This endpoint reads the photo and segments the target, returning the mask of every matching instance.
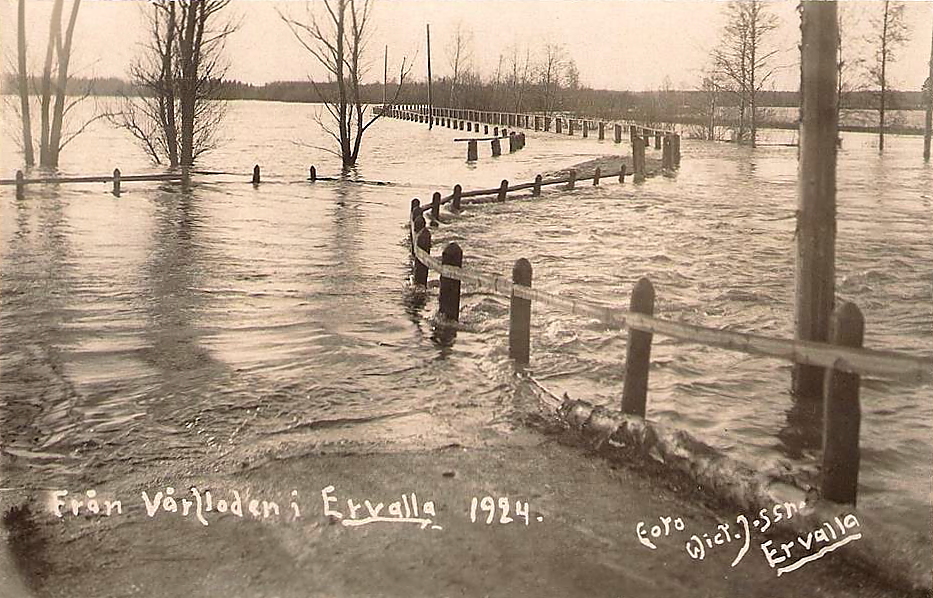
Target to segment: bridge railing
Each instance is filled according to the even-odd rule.
[[[442,317],[454,321],[459,320],[460,282],[475,285],[510,300],[509,355],[520,366],[530,362],[530,324],[532,303],[547,305],[597,320],[608,327],[629,331],[621,406],[623,412],[644,418],[646,414],[650,356],[653,335],[658,334],[693,343],[778,359],[825,369],[822,471],[822,497],[835,502],[856,504],[859,466],[860,379],[864,374],[909,383],[928,383],[933,381],[933,359],[863,347],[864,319],[856,304],[845,302],[838,306],[833,316],[830,343],[773,337],[683,323],[657,317],[654,313],[655,289],[649,278],[642,278],[635,285],[628,310],[581,299],[572,299],[536,289],[532,286],[532,264],[524,258],[516,260],[510,277],[462,267],[463,251],[457,243],[447,244],[440,259],[431,255],[432,236],[418,204],[413,201],[409,227],[415,284],[426,285],[429,269],[440,273],[439,313]]]

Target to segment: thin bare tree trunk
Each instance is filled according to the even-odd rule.
[[[886,0],[884,6],[884,13],[882,37],[880,85],[881,89],[879,108],[879,152],[884,151],[885,116],[886,100],[886,79],[887,47],[888,37],[887,32],[889,20],[889,1]]]
[[[18,5],[18,83],[21,107],[21,115],[23,142],[24,160],[27,167],[32,167],[35,163],[31,124],[29,97],[25,32],[25,0],[19,0]]]
[[[60,37],[57,47],[58,61],[58,68],[55,103],[53,110],[53,117],[49,141],[49,166],[58,166],[61,143],[61,136],[65,106],[65,99],[74,29],[81,0],[74,0],[63,43]]]
[[[929,161],[931,153],[931,137],[933,137],[933,34],[931,34],[931,50],[929,66],[929,75],[927,81],[927,90],[926,105],[925,124],[924,145],[923,156],[925,161]]]
[[[63,0],[55,0],[50,20],[49,37],[41,85],[40,98],[40,165],[49,167],[49,150],[51,94],[51,77],[52,65],[55,53],[55,49],[61,34],[61,17],[63,5]]]

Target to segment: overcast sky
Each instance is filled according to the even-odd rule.
[[[431,24],[432,66],[436,77],[450,72],[445,48],[458,24],[473,35],[474,64],[485,75],[493,73],[501,55],[509,55],[513,47],[538,53],[546,43],[562,44],[578,66],[582,84],[597,88],[624,89],[657,89],[667,76],[676,88],[694,88],[723,23],[724,3],[711,0],[676,1],[656,0],[376,0],[373,36],[370,43],[373,65],[370,78],[381,80],[383,45],[389,44],[390,68],[404,55],[416,58],[414,76],[425,77],[425,24]],[[305,1],[234,0],[230,11],[242,24],[228,42],[226,54],[230,64],[229,77],[258,84],[276,80],[301,80],[321,74],[308,53],[301,48],[279,16],[278,10],[297,18],[305,15]],[[81,76],[124,76],[144,37],[141,16],[148,4],[140,0],[83,0],[78,20],[72,72]],[[906,13],[912,37],[889,70],[894,87],[918,89],[927,75],[933,23],[933,1],[907,2]],[[781,26],[773,35],[773,44],[785,50],[780,62],[789,66],[774,82],[778,89],[796,89],[799,30],[796,0],[782,0],[769,3],[769,8],[780,18]],[[40,70],[51,0],[27,0],[30,63]],[[4,67],[9,69],[15,48],[15,0],[0,0],[0,42],[3,46]],[[870,32],[869,15],[882,9],[882,1],[842,1],[856,21],[851,37],[856,40]]]

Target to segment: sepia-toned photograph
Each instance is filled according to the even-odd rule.
[[[933,0],[0,0],[0,598],[644,598],[924,598],[933,591]]]

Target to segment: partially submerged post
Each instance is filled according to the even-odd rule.
[[[860,458],[859,441],[860,419],[860,406],[859,399],[860,375],[834,370],[826,370],[823,416],[823,436],[822,497],[838,503],[856,504]],[[864,319],[858,307],[853,303],[845,302],[835,312],[833,318],[832,344],[850,347],[861,348],[863,343]]]
[[[430,253],[431,245],[431,233],[429,227],[425,226],[418,232],[417,242],[417,246],[425,252]],[[427,287],[428,267],[416,259],[414,265],[415,266],[414,279],[415,284]],[[424,222],[423,216],[421,217],[422,224]]]
[[[17,200],[21,200],[24,199],[25,193],[25,189],[24,174],[21,170],[17,170],[15,177],[15,195]]]
[[[649,374],[652,333],[628,327],[628,336],[625,373],[623,386],[622,409],[624,413],[645,417]],[[655,292],[652,284],[648,278],[643,277],[636,284],[632,294],[630,305],[630,311],[649,315],[653,315],[654,309]]]
[[[459,321],[460,298],[461,284],[460,280],[447,277],[442,274],[440,278],[439,299],[439,310],[442,317],[452,321]],[[446,246],[442,254],[442,264],[460,268],[462,264],[462,250],[456,242],[452,242]]]
[[[588,138],[588,120],[584,119],[583,119],[581,124],[582,130],[582,137],[584,138]]]
[[[513,286],[510,305],[509,355],[518,365],[527,365],[530,360],[530,334],[531,300],[516,296],[515,287]],[[512,278],[513,285],[519,285],[526,287],[532,287],[532,266],[526,258],[521,258],[513,265]]]
[[[655,149],[658,150],[662,149],[662,135],[660,131],[655,131]]]
[[[497,196],[497,201],[505,201],[507,196],[508,188],[508,180],[502,179],[499,190]]]
[[[795,339],[822,342],[827,341],[835,294],[836,176],[836,141],[838,132],[836,104],[838,23],[836,2],[804,1],[801,7],[801,112],[798,189],[795,318],[796,322]],[[798,363],[793,367],[792,390],[797,398],[821,398],[825,373],[823,368]]]
[[[672,155],[673,165],[676,169],[679,167],[681,159],[680,148],[680,142],[681,138],[679,134],[674,134],[672,138]]]
[[[615,124],[614,129],[614,143],[621,143],[622,137],[622,124]]]
[[[459,213],[461,209],[461,204],[462,188],[460,184],[456,184],[453,189],[451,203],[451,211],[455,213]]]
[[[115,168],[113,172],[112,194],[117,197],[119,197],[121,193],[121,174],[119,169]]]
[[[254,186],[260,184],[261,177],[260,176],[260,167],[258,164],[254,166],[252,176],[252,183]]]
[[[572,136],[574,135],[575,127],[575,119],[570,118],[572,119],[568,119],[568,133],[571,137]]]
[[[560,134],[562,133],[562,119],[559,117],[555,117],[555,133]]]
[[[431,212],[432,226],[439,226],[440,215],[441,194],[435,191],[432,197]]]
[[[309,169],[309,181],[314,183],[317,179],[316,167],[312,165]]]
[[[600,181],[601,169],[597,166],[594,171],[593,182],[593,186],[598,186]]]
[[[491,146],[492,156],[496,157],[501,155],[501,145],[500,141],[498,137],[491,140]]]
[[[537,174],[534,181],[534,185],[532,191],[532,196],[540,196],[541,192],[542,178],[542,174]]]
[[[632,140],[633,150],[633,171],[634,175],[633,179],[635,183],[643,182],[645,178],[645,146],[644,141],[641,137],[637,136]]]
[[[478,158],[478,145],[476,140],[469,140],[468,142],[467,161],[476,161]]]
[[[604,140],[605,138],[605,124],[602,120],[598,124],[598,140]]]
[[[569,190],[573,190],[574,189],[577,173],[576,169],[570,169],[569,174],[568,183],[566,188]]]
[[[665,135],[663,140],[662,159],[662,168],[666,170],[673,170],[672,135]]]

